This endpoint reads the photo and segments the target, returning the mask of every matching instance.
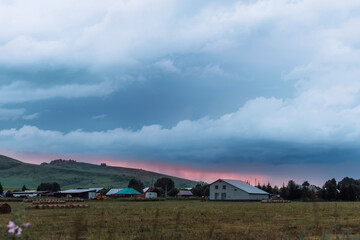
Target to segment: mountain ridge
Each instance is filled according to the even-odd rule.
[[[120,167],[110,166],[101,164],[99,165],[83,162],[78,162],[74,160],[67,160],[59,159],[43,163],[39,165],[27,163],[18,160],[4,155],[0,155],[0,181],[3,186],[12,187],[20,187],[24,185],[31,188],[37,187],[42,182],[58,182],[62,188],[75,188],[98,187],[104,187],[108,188],[115,187],[126,187],[130,179],[134,178],[142,181],[145,186],[151,186],[159,177],[169,177],[174,180],[176,187],[190,187],[195,186],[198,182],[164,174],[140,169]]]

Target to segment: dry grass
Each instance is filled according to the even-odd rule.
[[[336,235],[341,239],[360,239],[360,202],[342,203],[305,203],[295,202],[288,204],[262,204],[258,202],[216,202],[182,201],[141,202],[131,201],[89,201],[89,209],[50,209],[34,211],[26,211],[25,219],[32,224],[30,239],[156,239],[336,239]],[[3,227],[10,219],[12,215],[0,215],[0,223]],[[19,206],[19,203],[10,203],[13,209]]]

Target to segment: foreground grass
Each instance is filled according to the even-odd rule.
[[[30,239],[149,239],[336,239],[336,236],[340,239],[360,239],[360,202],[322,203],[306,203],[296,202],[289,204],[262,204],[258,202],[211,202],[189,201],[161,201],[157,202],[115,201],[91,201],[86,203],[90,205],[90,209],[42,210],[26,210],[24,219],[32,224],[30,231]],[[5,226],[10,219],[12,215],[0,215],[0,225]],[[13,209],[19,207],[20,203],[10,203]]]

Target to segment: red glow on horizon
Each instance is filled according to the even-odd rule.
[[[268,177],[257,174],[246,174],[230,172],[226,172],[218,171],[203,169],[199,169],[187,167],[165,163],[152,163],[141,161],[124,161],[112,160],[106,159],[108,160],[103,160],[97,163],[103,162],[111,166],[125,167],[130,168],[135,168],[144,170],[151,171],[163,174],[196,181],[201,181],[210,183],[220,178],[227,179],[235,179],[239,180],[248,181],[254,186],[255,180],[263,184]]]

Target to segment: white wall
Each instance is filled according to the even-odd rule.
[[[155,192],[148,192],[145,194],[145,198],[157,198],[157,193]]]
[[[268,199],[268,195],[252,194],[250,194],[225,182],[221,181],[222,182],[218,181],[210,185],[210,200],[256,200]],[[222,199],[222,194],[226,193],[226,198]],[[226,186],[224,190],[223,188],[224,184]],[[218,186],[218,189],[216,189],[216,186]],[[219,197],[216,199],[216,195]]]
[[[97,197],[96,196],[96,192],[89,192],[89,199]]]

